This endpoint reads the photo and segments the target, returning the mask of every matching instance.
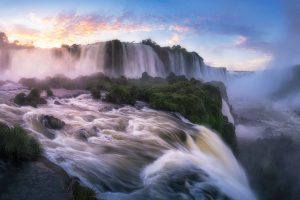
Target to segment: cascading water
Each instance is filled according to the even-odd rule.
[[[63,167],[70,174],[79,177],[83,182],[96,190],[100,199],[212,199],[216,199],[251,200],[255,198],[250,189],[244,172],[229,149],[214,132],[204,127],[192,124],[185,119],[179,118],[172,114],[145,108],[139,109],[128,106],[116,108],[109,104],[93,100],[88,94],[83,94],[75,98],[48,99],[48,104],[39,108],[25,107],[15,107],[9,100],[14,94],[26,90],[18,85],[6,84],[0,87],[0,93],[3,98],[0,103],[0,119],[11,125],[16,123],[20,124],[40,140],[45,150],[45,155],[52,161]],[[44,127],[41,120],[44,115],[52,115],[64,121],[66,125],[62,130],[52,130]]]
[[[87,45],[80,45],[65,46],[55,49],[42,49],[38,48],[22,49],[15,49],[7,47],[0,47],[0,69],[1,75],[0,80],[17,80],[21,78],[28,77],[44,78],[48,76],[52,76],[58,74],[63,74],[71,77],[75,77],[81,75],[86,75],[98,72],[101,72],[108,76],[113,77],[124,76],[132,78],[136,78],[141,77],[142,73],[145,72],[152,76],[166,77],[171,71],[178,75],[184,75],[190,78],[199,78],[205,80],[219,80],[224,81],[226,78],[226,72],[225,68],[214,68],[205,65],[202,58],[198,54],[180,49],[172,49],[163,47],[153,48],[152,46],[139,43],[129,43],[121,42],[117,40],[103,42]]]
[[[214,132],[204,127],[192,124],[186,120],[175,115],[146,108],[139,109],[128,106],[116,108],[109,104],[93,100],[87,93],[74,98],[48,99],[48,104],[38,108],[26,107],[17,107],[8,100],[20,92],[29,91],[16,83],[6,83],[0,87],[0,120],[10,125],[20,124],[38,139],[44,148],[47,158],[61,166],[70,174],[78,177],[87,185],[96,190],[100,199],[221,199],[228,199],[239,200],[241,196],[246,200],[256,199],[249,187],[247,179],[244,172],[229,149]],[[191,78],[226,81],[226,70],[222,68],[213,68],[205,65],[202,58],[198,54],[179,48],[165,48],[137,43],[125,43],[115,40],[106,42],[80,46],[76,45],[53,49],[26,48],[22,49],[0,48],[0,63],[1,79],[17,80],[24,77],[33,77],[42,78],[57,74],[61,74],[73,77],[101,72],[110,77],[124,76],[134,78],[140,77],[144,71],[153,76],[165,77],[171,72]],[[43,115],[52,115],[64,121],[67,125],[59,131],[46,128],[43,124]],[[233,121],[227,102],[224,101],[222,111],[229,119]]]

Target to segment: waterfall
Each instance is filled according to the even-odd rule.
[[[123,76],[131,78],[139,78],[145,72],[152,76],[166,77],[169,73],[173,72],[177,75],[184,75],[190,78],[195,78],[209,81],[214,80],[224,81],[226,78],[226,72],[225,68],[214,68],[205,65],[202,58],[194,52],[188,52],[184,49],[173,49],[165,47],[157,47],[155,48],[150,45],[139,43],[131,43],[121,42],[117,40],[103,42],[87,45],[82,45],[62,46],[61,48],[45,49],[40,48],[20,49],[14,49],[7,47],[0,47],[0,64],[1,80],[17,80],[23,77],[31,77],[44,78],[48,76],[52,76],[58,74],[62,74],[73,78],[80,75],[87,75],[98,72],[101,72],[110,77],[116,77]]]
[[[71,175],[77,177],[87,185],[97,191],[100,199],[122,199],[127,200],[142,199],[146,200],[153,199],[163,200],[168,199],[211,199],[252,200],[256,199],[250,188],[244,171],[229,148],[225,145],[216,133],[202,126],[192,124],[181,116],[165,112],[153,110],[146,107],[139,109],[129,106],[115,108],[110,104],[100,101],[93,100],[89,94],[83,94],[75,98],[47,98],[48,104],[37,108],[27,106],[23,107],[17,107],[8,100],[20,91],[28,92],[18,84],[8,83],[0,87],[0,103],[0,120],[8,125],[19,124],[39,140],[45,151],[45,156],[53,162],[61,166]],[[60,130],[47,129],[43,124],[43,115],[52,115],[66,123],[65,127]]]

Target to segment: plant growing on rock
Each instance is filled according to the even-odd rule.
[[[41,104],[47,104],[47,101],[44,99],[40,97],[40,91],[37,89],[32,89],[28,95],[27,94],[27,97],[25,93],[20,93],[15,96],[14,101],[17,104],[21,106],[29,106],[36,107]]]
[[[41,155],[42,153],[42,149],[40,145],[33,137],[28,135],[24,129],[18,126],[11,128],[5,125],[0,123],[0,157],[11,160],[16,161],[21,161],[34,160],[38,159]]]

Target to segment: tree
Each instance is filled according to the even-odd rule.
[[[0,32],[0,46],[3,45],[8,44],[8,39],[5,33],[4,32]]]

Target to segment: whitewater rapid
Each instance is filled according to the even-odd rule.
[[[223,199],[227,197],[238,200],[241,196],[246,200],[251,200],[255,198],[249,187],[246,175],[230,150],[215,133],[205,127],[192,124],[179,118],[175,114],[152,110],[145,107],[141,109],[129,106],[119,107],[92,99],[89,94],[83,94],[73,98],[47,99],[49,104],[38,108],[26,107],[17,107],[9,100],[9,96],[21,90],[27,91],[20,86],[13,90],[3,85],[0,90],[0,96],[7,95],[0,105],[0,120],[10,125],[20,124],[39,140],[45,150],[46,157],[55,163],[61,166],[70,174],[78,177],[87,185],[96,190],[100,199]],[[52,115],[64,121],[67,125],[61,130],[53,130],[43,127],[40,119],[44,115]]]

